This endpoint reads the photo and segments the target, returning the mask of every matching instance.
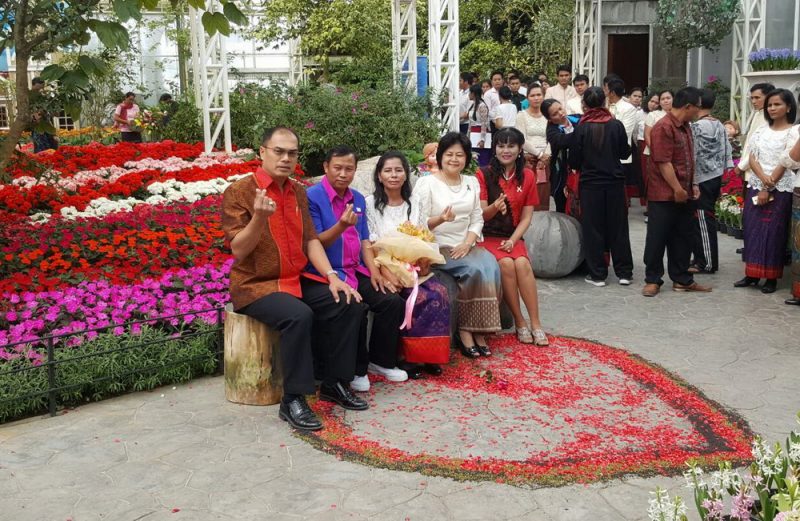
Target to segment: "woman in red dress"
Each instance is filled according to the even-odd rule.
[[[517,335],[520,342],[546,346],[549,342],[540,322],[537,287],[531,264],[522,237],[530,225],[534,209],[539,202],[535,173],[525,167],[523,148],[525,138],[522,132],[512,127],[504,127],[493,135],[491,159],[489,165],[479,170],[477,174],[481,190],[480,196],[484,221],[482,246],[495,256],[500,267],[504,299],[514,317]],[[530,329],[521,311],[520,296],[526,307],[532,324]]]

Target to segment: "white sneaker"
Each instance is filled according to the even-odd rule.
[[[601,280],[602,281],[597,281],[592,279],[592,278],[588,276],[585,278],[585,282],[597,287],[602,287],[606,286],[606,282]]]
[[[384,376],[388,381],[397,382],[402,382],[407,380],[408,376],[407,372],[396,367],[392,368],[386,368],[369,362],[368,368],[368,372]]]
[[[350,386],[354,391],[365,392],[369,391],[370,387],[370,383],[369,379],[367,375],[361,376],[356,375],[350,384]]]
[[[629,279],[624,278],[620,278],[619,280],[619,284],[624,286],[628,286],[632,284],[632,281]]]

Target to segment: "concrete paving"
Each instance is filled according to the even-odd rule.
[[[202,378],[189,383],[89,404],[53,418],[37,418],[0,426],[0,521],[267,520],[636,520],[646,519],[648,492],[659,486],[687,496],[682,478],[632,476],[601,483],[553,488],[523,488],[491,482],[461,482],[418,474],[380,469],[342,461],[299,440],[277,416],[277,407],[246,407],[225,402],[222,378]],[[580,276],[539,283],[543,323],[554,334],[587,338],[634,352],[680,376],[712,399],[743,415],[756,433],[781,442],[794,425],[794,416],[800,407],[800,308],[783,305],[789,282],[781,281],[777,294],[763,295],[754,289],[733,289],[732,282],[743,275],[743,266],[734,251],[742,242],[721,236],[722,270],[701,280],[714,286],[712,294],[681,294],[667,290],[653,300],[642,297],[644,225],[640,208],[631,213],[631,237],[637,262],[634,286],[622,288],[611,275],[608,288],[589,287]],[[403,386],[411,396],[414,385]]]

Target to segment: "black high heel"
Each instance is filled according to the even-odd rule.
[[[472,359],[480,357],[480,353],[474,345],[469,347],[465,346],[463,342],[458,334],[456,334],[455,339],[458,347],[463,356],[467,357]]]

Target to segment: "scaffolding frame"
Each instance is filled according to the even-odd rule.
[[[201,112],[203,125],[205,151],[210,153],[222,134],[225,149],[228,153],[232,151],[228,76],[228,65],[226,47],[226,37],[218,32],[210,36],[205,32],[201,19],[203,11],[189,6],[190,33],[192,56],[192,66],[196,105]],[[219,0],[206,0],[206,11],[211,12],[221,11]]]
[[[765,22],[766,16],[766,0],[742,0],[740,14],[733,27],[731,90],[734,96],[739,96],[738,100],[734,98],[735,103],[731,103],[731,110],[730,115],[731,119],[745,122],[749,116],[750,106],[748,94],[750,86],[745,74],[750,71],[749,58],[750,53],[766,46]]]
[[[458,0],[429,0],[428,8],[429,28],[429,76],[430,86],[434,95],[441,101],[441,112],[440,116],[443,128],[447,131],[459,131],[459,11]]]
[[[415,91],[417,84],[417,33],[416,0],[392,0],[392,22],[393,78],[395,83],[410,91]]]
[[[573,35],[572,53],[574,73],[587,75],[592,85],[598,84],[600,79],[600,65],[602,61],[601,51],[602,47],[600,39],[602,32],[602,0],[576,0],[575,7],[575,29]]]

